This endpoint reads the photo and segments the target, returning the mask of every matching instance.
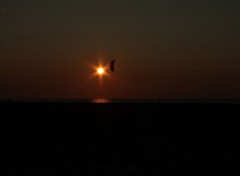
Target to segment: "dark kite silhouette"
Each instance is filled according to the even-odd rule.
[[[116,60],[112,60],[110,63],[110,69],[113,73],[115,70],[115,64]]]

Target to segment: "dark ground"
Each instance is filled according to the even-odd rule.
[[[0,172],[4,175],[44,176],[51,175],[112,175],[181,175],[233,175],[238,165],[237,145],[239,138],[238,132],[239,124],[237,120],[240,116],[240,104],[143,104],[125,103],[119,104],[56,103],[34,103],[6,102],[0,104],[1,127],[0,160]]]

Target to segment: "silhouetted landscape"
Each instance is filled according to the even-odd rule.
[[[231,175],[237,166],[235,162],[236,157],[238,133],[237,119],[239,115],[239,104],[235,103],[176,103],[136,102],[126,103],[119,101],[119,103],[108,103],[58,102],[18,102],[10,101],[0,103],[1,117],[2,121],[1,126],[1,172],[5,175],[87,175],[149,175],[153,174],[172,175]]]

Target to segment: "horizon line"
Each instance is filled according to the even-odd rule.
[[[56,99],[48,99],[34,98],[30,99],[14,98],[2,98],[4,99],[0,99],[0,102],[19,102],[25,103],[23,102],[30,103],[57,103],[84,103],[155,103],[153,104],[162,103],[168,103],[172,104],[177,103],[190,103],[192,104],[197,103],[206,104],[210,103],[225,104],[240,104],[240,98],[231,99],[229,98],[117,98],[113,99],[101,98],[92,98],[86,99],[88,98],[82,99],[60,99],[62,98]]]

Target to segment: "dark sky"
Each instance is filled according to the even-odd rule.
[[[95,98],[99,97],[112,98],[240,98],[240,0],[125,0],[0,0],[0,98]],[[112,58],[116,59],[116,71],[103,79],[101,85],[97,77],[90,78],[94,71],[90,65],[97,65],[100,59],[106,65]]]

